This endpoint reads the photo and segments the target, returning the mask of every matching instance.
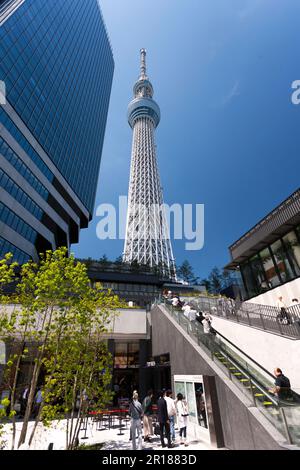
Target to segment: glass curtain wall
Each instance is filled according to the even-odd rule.
[[[245,300],[260,294],[296,278],[300,276],[300,225],[293,230],[241,264],[240,269],[245,289]]]

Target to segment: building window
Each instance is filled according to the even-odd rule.
[[[300,276],[300,245],[295,232],[292,231],[283,237],[283,241],[290,261],[294,270],[296,276]]]
[[[294,278],[295,277],[290,263],[286,254],[284,246],[281,240],[277,240],[276,242],[271,245],[271,250],[273,254],[281,280],[283,283],[288,281]]]
[[[250,261],[252,273],[254,280],[255,288],[259,293],[264,292],[268,289],[267,283],[262,263],[260,257],[256,255],[250,259]]]
[[[245,264],[241,265],[241,270],[246,289],[249,297],[252,297],[258,294],[258,293],[252,272],[251,267],[249,263],[243,263]]]
[[[129,368],[139,368],[139,343],[137,342],[128,343],[116,342],[115,345],[114,368],[122,369]]]
[[[280,284],[280,280],[277,274],[275,266],[270,252],[268,248],[267,248],[263,250],[259,253],[265,274],[267,286],[268,288],[272,288],[277,286]]]
[[[114,367],[117,368],[127,368],[127,343],[115,343],[115,348]]]
[[[23,4],[25,0],[0,0],[0,25],[2,25],[16,10],[19,7]]]

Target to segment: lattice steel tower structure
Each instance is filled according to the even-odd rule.
[[[133,131],[133,136],[128,201],[126,232],[124,248],[123,261],[129,263],[135,262],[140,265],[157,266],[165,276],[171,279],[175,278],[175,266],[163,202],[163,198],[156,156],[156,149],[154,132],[160,120],[160,108],[153,99],[153,87],[146,74],[146,49],[141,49],[140,53],[141,57],[140,76],[133,89],[134,97],[128,107],[128,121]]]

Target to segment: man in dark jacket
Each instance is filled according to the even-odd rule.
[[[278,398],[283,400],[292,398],[291,387],[289,379],[285,376],[283,374],[281,369],[277,367],[274,371],[275,381],[275,388],[268,390],[278,396]]]
[[[164,439],[164,434],[165,432],[168,442],[168,446],[169,448],[173,447],[171,441],[170,429],[170,425],[167,408],[167,404],[164,398],[165,394],[166,394],[166,390],[162,390],[162,391],[158,400],[157,404],[157,408],[158,420],[160,427],[160,433],[161,443],[162,447],[166,447],[166,445]]]

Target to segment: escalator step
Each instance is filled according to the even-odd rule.
[[[264,405],[266,406],[273,405],[273,402],[264,401],[263,404]]]
[[[249,382],[249,379],[240,379],[240,382]],[[249,388],[250,388],[250,387],[249,386]]]
[[[265,395],[262,393],[255,393],[254,396],[257,397],[261,397]]]
[[[236,370],[236,367],[229,367],[230,370]]]
[[[237,372],[232,375],[236,376],[240,376],[243,374],[241,372]]]

